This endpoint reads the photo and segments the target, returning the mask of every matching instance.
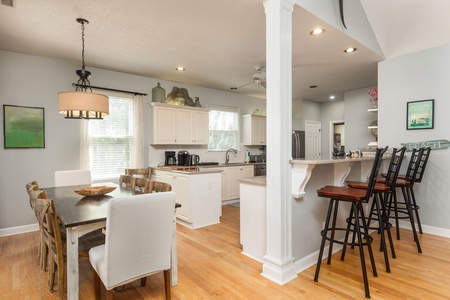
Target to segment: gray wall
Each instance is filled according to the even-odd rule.
[[[57,93],[61,91],[73,91],[72,83],[78,79],[74,71],[80,68],[79,63],[74,63],[4,51],[0,51],[0,104],[39,107],[45,107],[45,149],[6,149],[0,147],[1,180],[0,185],[0,229],[8,228],[37,223],[28,203],[28,196],[25,190],[25,184],[30,181],[37,180],[41,187],[53,186],[53,174],[55,170],[74,169],[79,168],[80,120],[66,120],[57,111]],[[151,100],[151,90],[159,80],[166,91],[170,92],[173,86],[186,87],[191,97],[199,96],[202,104],[212,103],[239,107],[242,114],[251,113],[254,109],[259,108],[266,112],[265,100],[241,95],[198,87],[181,85],[171,82],[88,67],[92,74],[92,85],[148,93],[149,97],[144,97],[144,122],[145,144],[149,145],[149,123],[148,104]],[[146,167],[149,163],[148,158],[152,156],[151,147],[145,147]]]
[[[375,138],[368,132],[368,127],[371,122],[377,120],[377,112],[367,112],[368,109],[372,108],[372,105],[369,101],[368,91],[370,87],[351,91],[345,93],[345,123],[346,145],[346,151],[351,150],[356,150],[360,148],[367,147],[369,142],[375,142]]]
[[[343,120],[345,119],[344,112],[345,103],[342,99],[338,101],[333,101],[321,103],[321,119],[322,137],[321,135],[322,158],[329,158],[331,154],[329,149],[330,147],[330,121]],[[352,138],[346,132],[346,140]]]
[[[379,142],[383,145],[398,145],[405,142],[418,142],[439,139],[445,139],[450,140],[450,120],[448,116],[450,109],[450,102],[448,89],[450,78],[450,45],[447,45],[386,60],[379,63],[378,77],[379,99]],[[431,226],[447,229],[447,235],[450,228],[450,203],[449,199],[450,191],[449,179],[450,175],[450,149],[432,151],[424,177],[424,181],[414,187],[417,200],[420,207],[420,212],[422,223]],[[435,120],[434,129],[424,130],[406,130],[406,111],[407,101],[435,99]]]

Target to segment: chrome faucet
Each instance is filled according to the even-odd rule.
[[[229,153],[230,151],[234,153],[235,155],[237,154],[237,150],[233,149],[229,149],[226,151],[226,155],[225,162],[227,165],[229,162]]]

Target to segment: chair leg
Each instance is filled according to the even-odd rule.
[[[94,282],[95,298],[96,300],[100,300],[101,298],[101,281],[99,276],[95,270],[94,271]]]
[[[164,276],[165,294],[165,299],[167,300],[171,300],[171,296],[170,279],[170,269],[168,270],[164,270]]]
[[[387,194],[381,202],[380,201],[382,214],[382,219],[385,225],[386,225],[389,243],[390,245],[392,258],[396,258],[396,255],[392,237],[390,229],[392,225],[389,222],[389,217],[386,213],[386,211],[388,195]],[[393,196],[392,192],[389,196],[391,199]]]
[[[330,265],[331,263],[331,259],[333,250],[334,238],[336,225],[337,219],[337,215],[338,211],[339,201],[333,199],[330,201],[335,202],[334,207],[333,220],[332,224],[330,240],[329,245],[329,251],[328,255],[327,264]],[[328,229],[327,223],[324,229],[325,231],[325,238],[327,235],[327,233],[326,229]]]
[[[147,277],[143,277],[143,279],[142,277],[140,281],[141,283],[141,287],[145,286],[146,285],[146,281]]]
[[[409,189],[406,189],[406,193],[407,195],[405,199],[406,206],[408,213],[412,229],[413,233],[413,236],[416,243],[417,247],[419,253],[423,253],[422,252],[420,244],[415,226],[414,217],[412,209],[411,200],[411,196],[409,192]]]
[[[64,296],[65,276],[64,264],[63,266],[59,266],[58,264],[57,268],[58,272],[58,300],[63,300]]]
[[[387,225],[385,227],[384,219],[380,208],[381,206],[380,201],[380,197],[376,194],[375,193],[374,199],[375,207],[379,222],[379,230],[381,237],[380,248],[383,252],[385,261],[386,271],[387,273],[391,273],[390,272],[389,258],[387,252],[387,248],[384,231]],[[370,223],[370,218],[369,221]]]
[[[341,256],[340,260],[343,261],[344,261],[346,252],[347,242],[348,244],[349,233],[350,233],[353,220],[353,211],[354,210],[350,209],[349,217],[348,217],[346,233],[344,238],[344,242],[341,254]],[[355,238],[355,233],[353,229],[352,242],[352,244],[353,244],[354,244]],[[353,245],[352,245],[351,248],[352,249],[354,248]]]
[[[113,290],[107,290],[107,294],[106,297],[107,295],[106,299],[109,300],[113,300]]]
[[[333,200],[330,200],[327,213],[325,224],[325,226],[321,233],[322,237],[322,239],[318,257],[318,261],[317,261],[315,274],[314,279],[315,282],[318,282],[318,280],[320,269],[323,254],[326,240],[327,233],[327,229],[329,225],[332,210],[333,206]]]
[[[355,229],[357,236],[359,248],[361,265],[363,277],[365,292],[365,296],[366,298],[370,298],[370,294],[368,282],[367,273],[365,262],[363,244],[362,240],[362,236],[358,217],[355,217]],[[355,216],[358,216],[358,212],[359,208],[357,203],[352,203],[352,208],[354,212]]]
[[[410,190],[412,198],[412,204],[414,207],[414,209],[416,217],[419,230],[420,233],[423,234],[423,232],[420,219],[418,210],[419,208],[416,203],[416,201],[413,189],[411,186]]]

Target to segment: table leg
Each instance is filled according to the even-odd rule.
[[[79,236],[77,227],[71,227],[66,229],[67,253],[67,291],[69,300],[79,300],[79,290],[78,286],[79,282],[79,276],[78,253],[78,238]]]

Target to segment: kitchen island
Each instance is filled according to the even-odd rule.
[[[159,181],[167,183],[171,185],[173,190],[176,194],[176,202],[182,205],[177,210],[177,223],[181,224],[189,228],[194,229],[214,224],[220,223],[221,209],[221,187],[222,177],[221,172],[212,169],[208,170],[199,170],[195,168],[191,170],[174,170],[162,168],[155,168],[153,178],[155,181]]]
[[[357,158],[321,159],[313,160],[299,159],[290,161],[292,168],[292,221],[291,225],[292,235],[292,251],[295,261],[297,273],[305,269],[316,262],[320,241],[320,233],[325,216],[328,202],[317,196],[317,189],[326,185],[345,185],[346,179],[357,180],[365,180],[370,172],[373,162],[373,157]],[[266,176],[242,180],[240,185],[241,191],[241,243],[243,247],[242,253],[262,263],[266,252],[266,236],[268,229],[266,222]],[[335,252],[339,250],[339,246],[334,248]],[[347,216],[342,216],[343,221]]]

